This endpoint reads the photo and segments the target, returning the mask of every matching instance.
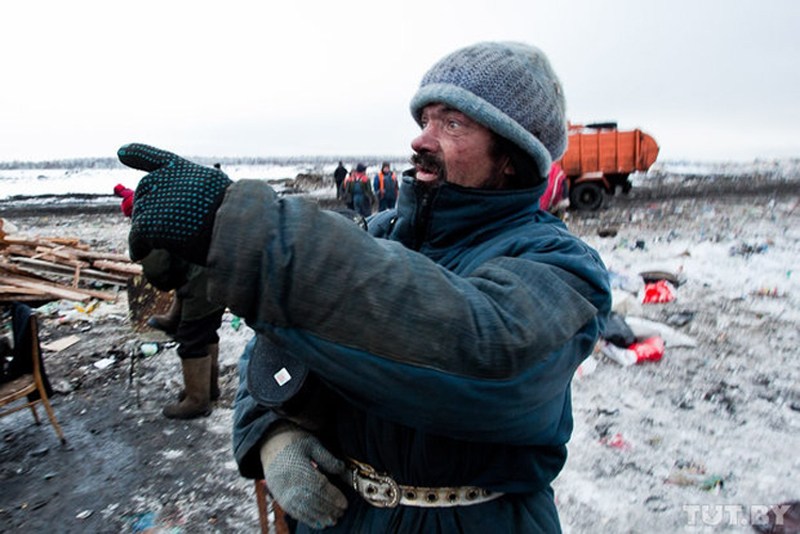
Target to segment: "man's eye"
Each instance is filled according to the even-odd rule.
[[[447,128],[452,130],[453,129],[457,129],[461,127],[461,123],[459,121],[451,119],[446,122]]]

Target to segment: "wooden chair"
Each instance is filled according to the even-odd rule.
[[[257,506],[259,514],[260,525],[262,534],[289,534],[289,528],[286,522],[285,513],[269,493],[265,480],[259,479],[254,481]]]
[[[0,407],[21,401],[25,403],[0,411],[0,418],[26,408],[30,408],[37,425],[41,424],[36,408],[36,404],[43,403],[49,419],[57,434],[62,444],[66,444],[66,440],[49,401],[44,381],[39,350],[38,333],[38,324],[35,314],[31,313],[28,318],[28,334],[31,340],[29,353],[28,357],[32,358],[32,372],[22,375],[7,382],[0,384]],[[38,392],[38,397],[32,395],[33,400],[27,396]]]

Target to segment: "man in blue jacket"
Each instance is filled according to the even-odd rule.
[[[209,267],[208,298],[227,305],[257,332],[242,357],[235,413],[234,453],[243,476],[265,479],[276,501],[296,520],[299,533],[326,528],[331,532],[558,532],[560,527],[551,484],[564,465],[572,425],[570,382],[577,365],[590,353],[610,309],[610,292],[605,268],[596,252],[570,233],[559,220],[537,208],[551,164],[563,154],[567,141],[562,87],[543,52],[523,43],[474,44],[444,57],[427,72],[411,102],[411,112],[422,131],[411,143],[413,169],[403,177],[398,205],[369,219],[367,231],[301,197],[280,198],[264,181],[242,180],[233,183],[224,175],[147,145],[127,145],[118,151],[122,163],[149,172],[138,184],[130,240],[131,257],[138,260],[153,248],[164,248]]]

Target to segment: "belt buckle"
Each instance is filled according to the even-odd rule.
[[[359,494],[373,506],[383,508],[392,508],[397,507],[401,499],[401,491],[399,486],[389,475],[382,475],[370,468],[367,468],[363,465],[355,465],[353,472],[353,486]]]

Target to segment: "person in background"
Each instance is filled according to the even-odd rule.
[[[260,179],[233,182],[224,175],[157,148],[139,144],[121,146],[117,155],[124,164],[146,172],[137,189],[129,242],[132,260],[142,259],[153,249],[165,248],[189,261],[208,265],[208,297],[243,317],[257,334],[242,355],[234,418],[234,454],[242,476],[264,479],[277,502],[298,522],[296,531],[357,532],[560,532],[552,482],[564,466],[572,424],[570,385],[576,368],[591,352],[610,312],[611,296],[607,272],[598,254],[537,206],[552,162],[562,156],[567,143],[564,92],[544,53],[529,44],[491,41],[466,47],[444,57],[428,70],[411,102],[411,114],[422,130],[411,143],[413,169],[403,180],[397,206],[369,218],[366,231],[304,198],[280,196]]]
[[[338,165],[334,171],[334,179],[336,186],[336,197],[339,201],[342,197],[342,186],[345,179],[348,173],[341,160],[340,162],[339,160]]]
[[[547,187],[539,200],[539,208],[553,214],[563,220],[565,219],[567,210],[569,206],[569,183],[560,163],[556,162],[552,164],[551,169],[548,175]]]
[[[375,176],[373,180],[373,188],[378,200],[378,211],[384,211],[395,207],[399,191],[399,187],[396,173],[392,171],[389,162],[383,162],[380,170]]]
[[[372,210],[375,203],[375,197],[369,179],[365,173],[367,169],[366,165],[359,162],[351,174],[344,181],[344,196],[348,208],[354,210],[362,216],[367,217],[372,214]]]
[[[191,264],[163,249],[156,249],[141,260],[144,276],[150,284],[162,291],[174,291],[170,307],[165,315],[156,315],[149,318],[147,324],[168,334],[178,343],[177,352],[181,360],[184,388],[178,395],[177,402],[163,408],[162,413],[165,417],[175,419],[188,419],[210,415],[212,402],[220,397],[219,378],[219,337],[217,331],[220,327],[225,307],[208,302],[206,296],[207,272],[202,266]],[[115,195],[122,197],[121,210],[125,216],[131,217],[135,195],[134,191],[119,184],[114,189]]]
[[[113,189],[115,196],[121,197],[122,199],[120,206],[121,210],[126,217],[131,217],[133,208],[134,190],[128,188],[121,184],[117,184]]]

